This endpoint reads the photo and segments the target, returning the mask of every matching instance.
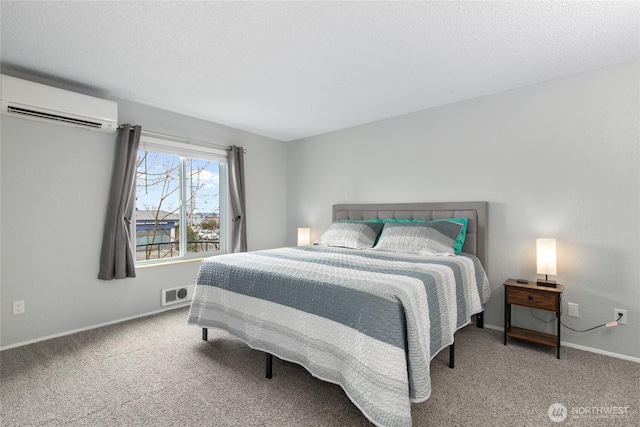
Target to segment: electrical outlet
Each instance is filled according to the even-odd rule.
[[[25,312],[25,304],[24,300],[20,300],[22,301],[14,301],[13,304],[13,315],[24,314]]]
[[[617,320],[618,324],[627,324],[627,310],[617,309],[618,308],[614,309],[614,320]],[[618,317],[620,317],[619,321]],[[622,315],[622,317],[619,316]]]
[[[572,303],[568,303],[568,316],[573,317],[579,317],[579,304]]]

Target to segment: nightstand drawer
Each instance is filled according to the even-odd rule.
[[[529,307],[558,312],[558,299],[555,294],[533,290],[525,289],[519,289],[508,287],[506,288],[507,296],[506,302],[509,304],[514,304]]]

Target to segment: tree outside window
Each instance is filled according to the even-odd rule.
[[[140,150],[138,154],[136,189],[136,260],[141,261],[170,259],[197,254],[214,253],[220,250],[220,163],[216,161],[168,154],[157,151]],[[184,223],[186,230],[181,230]]]

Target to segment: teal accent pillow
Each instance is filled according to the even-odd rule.
[[[462,228],[454,242],[454,250],[456,254],[462,252],[462,248],[464,245],[466,238],[466,234],[468,226],[469,218],[448,218],[450,219],[433,220],[436,221],[447,221],[461,224]]]
[[[451,221],[424,221],[420,222],[403,223],[399,222],[387,222],[384,226],[379,241],[373,249],[375,250],[408,253],[431,256],[455,255],[453,247],[454,242],[462,227],[462,224]]]
[[[421,223],[432,222],[447,221],[461,224],[463,226],[454,242],[453,247],[455,254],[462,252],[462,248],[466,239],[466,234],[468,226],[468,218],[449,218],[433,220],[410,219],[387,218],[382,220],[386,223],[388,222],[395,223],[405,223],[409,224],[414,223]]]
[[[468,227],[469,218],[448,218],[432,220],[416,219],[388,218],[383,219],[374,219],[352,220],[343,220],[340,222],[369,223],[399,223],[404,224],[421,223],[432,222],[447,221],[457,223],[463,225],[454,242],[453,247],[455,254],[461,253],[466,239],[466,234]],[[379,237],[379,235],[375,242],[377,244]]]

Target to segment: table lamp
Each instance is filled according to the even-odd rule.
[[[556,275],[556,239],[549,239],[537,238],[537,274],[545,274],[545,280],[537,279],[537,286],[556,287],[556,282],[548,279],[548,275]]]
[[[310,228],[298,228],[298,235],[297,233],[298,238],[297,245],[300,246],[309,245],[310,243]]]

